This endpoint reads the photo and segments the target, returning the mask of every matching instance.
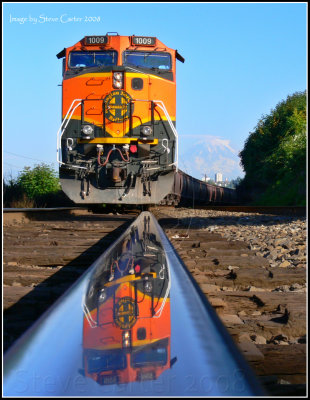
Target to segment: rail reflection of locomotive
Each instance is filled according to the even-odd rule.
[[[144,227],[136,227],[131,230],[130,234],[120,245],[118,250],[111,255],[109,262],[96,270],[91,279],[83,304],[84,313],[83,332],[83,353],[84,375],[93,379],[100,384],[115,384],[136,381],[157,379],[165,370],[171,368],[170,351],[170,278],[165,256],[154,234],[149,233],[149,219],[144,218]]]
[[[162,202],[178,203],[181,198],[195,198],[205,202],[230,202],[234,195],[233,191],[206,184],[193,179],[178,169],[178,140],[176,128],[176,60],[184,62],[183,57],[175,50],[169,48],[155,37],[123,36],[116,34],[107,34],[103,36],[87,36],[72,46],[62,50],[56,57],[63,58],[62,104],[62,123],[57,136],[57,155],[60,166],[59,172],[63,191],[76,203],[102,203],[155,204]]]

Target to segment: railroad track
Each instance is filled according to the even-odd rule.
[[[138,214],[130,215],[106,215],[92,214],[85,209],[73,208],[64,208],[60,209],[34,209],[10,210],[4,214],[3,252],[3,261],[4,351],[25,331],[29,328],[46,309],[53,304],[98,257],[106,248],[114,242]]]
[[[121,395],[203,395],[260,395],[264,393],[248,366],[237,350],[214,311],[194,286],[186,270],[152,214],[144,211],[137,219],[92,265],[64,296],[59,299],[5,355],[4,364],[4,395],[10,395],[91,395],[110,396]]]
[[[209,300],[252,367],[259,376],[268,393],[275,395],[303,394],[305,390],[305,346],[302,342],[305,338],[305,292],[300,291],[278,292],[273,290],[282,286],[289,280],[294,284],[303,285],[305,281],[305,270],[300,267],[296,271],[273,268],[266,264],[266,258],[256,254],[248,248],[249,244],[243,241],[230,241],[196,224],[196,216],[190,215],[194,210],[187,210],[189,217],[179,213],[183,210],[175,209],[173,215],[170,207],[156,207],[152,210],[158,219],[179,255],[183,260],[195,281]],[[40,314],[84,272],[106,247],[118,238],[124,218],[128,223],[133,217],[124,216],[90,215],[85,212],[86,215],[62,216],[59,222],[42,220],[22,225],[8,225],[4,231],[4,334],[4,346],[8,347]],[[214,216],[209,218],[214,226],[217,222]],[[197,386],[197,382],[188,382],[189,387]],[[98,236],[106,235],[99,243]],[[22,258],[17,251],[23,251]],[[17,315],[24,315],[18,321]],[[211,212],[205,210],[195,212]],[[293,335],[296,342],[292,343]],[[27,231],[26,226],[32,229]],[[51,248],[54,254],[50,255]],[[296,321],[298,326],[294,328]]]
[[[299,217],[298,209],[286,208],[247,208],[246,207],[208,207],[201,209],[158,207],[151,209],[195,280],[216,310],[229,332],[260,379],[268,393],[275,395],[305,394],[306,370],[306,226],[305,217]]]

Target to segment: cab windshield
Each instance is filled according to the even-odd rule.
[[[146,348],[142,350],[134,352],[133,353],[131,357],[131,363],[134,368],[136,368],[146,366],[150,366],[159,365],[163,366],[166,365],[167,361],[167,348],[165,347],[159,347],[153,346],[155,347]]]
[[[117,350],[113,352],[99,352],[96,354],[91,355],[88,359],[88,365],[87,365],[89,373],[120,370],[127,368],[126,355],[121,351]]]
[[[171,58],[170,54],[161,52],[152,52],[130,51],[125,51],[123,54],[123,66],[133,66],[148,69],[171,70]]]
[[[69,62],[69,68],[83,68],[101,66],[112,66],[117,64],[117,51],[78,51],[70,53]]]

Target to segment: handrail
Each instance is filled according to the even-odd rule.
[[[153,100],[135,99],[130,100],[133,101],[150,102],[157,103],[157,105],[164,113],[171,129],[176,139],[176,161],[170,165],[175,165],[176,167],[176,171],[178,171],[178,134],[176,129],[165,106],[164,102],[160,100]]]
[[[142,212],[120,237],[93,264],[79,279],[4,355],[3,396],[85,396],[108,397],[121,395],[126,397],[165,396],[205,396],[259,396],[264,394],[254,375],[236,347],[214,310],[203,295],[192,282],[185,267],[153,215],[148,212]],[[158,268],[157,278],[160,292],[142,295],[140,283],[154,281],[142,280],[144,275],[134,275],[130,272],[114,278],[112,291],[109,276],[111,261],[125,256],[124,265],[127,255],[135,259],[134,265],[143,271],[155,260],[154,268]],[[154,343],[168,346],[165,366],[148,365],[146,375],[152,381],[140,382],[136,370],[131,375],[125,370],[132,367],[132,357],[139,351],[150,351]],[[133,326],[121,329],[115,319],[120,310],[115,308],[121,301],[127,302],[127,307],[121,310],[124,316],[132,308],[131,317],[141,321],[138,327]],[[96,382],[95,375],[100,372],[100,358],[106,348],[111,357],[111,361],[123,367],[107,371],[108,361],[102,363],[103,373],[110,384],[102,386]],[[94,365],[97,369],[95,374],[87,374],[88,363],[84,358],[92,354]],[[152,337],[142,335],[139,342],[137,332],[141,326],[146,331],[153,328]],[[119,338],[124,335],[133,339],[124,350]],[[139,299],[131,300],[128,288],[130,282],[134,282],[131,296],[139,291]],[[115,337],[114,345],[102,344],[101,337]],[[163,355],[164,347],[156,347],[156,357]],[[150,319],[148,305],[151,300],[154,314]],[[150,367],[160,374],[150,377]],[[99,298],[103,292],[106,297],[99,304]],[[122,378],[123,385],[118,386],[117,381]],[[160,296],[162,301],[157,301],[156,296]],[[177,358],[177,367],[172,367]],[[146,264],[141,264],[144,256]],[[121,356],[120,362],[114,359]],[[143,372],[142,366],[138,371]]]
[[[178,134],[176,129],[174,125],[173,124],[171,119],[163,102],[164,101],[158,100],[153,100],[154,103],[158,103],[158,105],[164,112],[171,129],[176,139],[176,161],[173,163],[176,167],[176,171],[178,171]]]
[[[57,162],[61,165],[66,165],[64,162],[60,161],[61,145],[61,141],[63,134],[69,123],[76,108],[80,106],[82,101],[82,99],[74,99],[69,108],[65,116],[57,133]],[[76,165],[72,165],[72,167],[74,167],[82,169],[88,169],[85,167]],[[76,101],[80,102],[73,108],[72,109],[73,105]],[[67,117],[70,112],[69,118],[67,120]]]
[[[64,118],[63,119],[59,129],[57,132],[57,162],[63,164],[60,160],[59,154],[61,149],[61,138],[63,134],[66,127],[63,129],[62,129],[67,120],[67,117],[73,105],[76,101],[82,101],[82,99],[74,99],[71,104]],[[60,134],[61,131],[61,136]]]

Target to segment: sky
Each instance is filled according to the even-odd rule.
[[[166,46],[177,50],[185,59],[185,64],[177,62],[177,128],[179,140],[180,167],[185,164],[191,173],[191,162],[207,155],[207,151],[198,157],[195,144],[203,143],[209,148],[216,142],[227,145],[236,155],[243,149],[245,141],[261,117],[266,114],[289,95],[307,89],[307,3],[106,3],[86,3],[2,3],[3,41],[3,135],[2,146],[4,179],[14,177],[26,166],[33,166],[43,162],[58,169],[56,158],[56,135],[61,122],[61,61],[56,58],[57,53],[88,35],[103,35],[109,32],[117,32],[121,35],[157,36]],[[230,179],[243,175],[242,168],[238,170],[225,175]]]

